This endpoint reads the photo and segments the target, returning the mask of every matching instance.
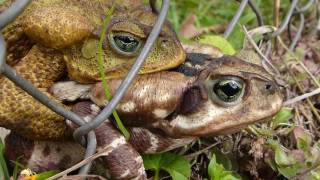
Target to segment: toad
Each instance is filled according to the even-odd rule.
[[[17,73],[59,103],[59,101],[48,93],[48,89],[67,72],[70,79],[82,83],[92,83],[100,81],[99,69],[97,59],[97,45],[101,36],[104,36],[101,31],[104,18],[114,2],[115,9],[108,28],[105,42],[103,42],[105,73],[108,78],[124,77],[143,47],[157,17],[151,10],[143,6],[139,2],[126,0],[119,1],[101,0],[80,1],[76,0],[33,0],[19,17],[11,24],[6,27],[2,32],[8,45],[7,63],[15,69]],[[58,115],[30,96],[5,77],[0,76],[0,126],[13,130],[30,139],[54,140],[69,137],[71,133],[63,117]],[[163,27],[162,31],[139,73],[149,73],[173,68],[184,62],[185,54],[170,24],[166,22]],[[4,9],[14,1],[11,0],[2,5],[0,9]]]
[[[164,152],[187,144],[199,137],[217,135],[235,132],[246,127],[251,124],[269,119],[281,108],[283,99],[279,87],[270,74],[263,69],[261,65],[255,63],[250,59],[239,58],[234,56],[225,56],[218,58],[214,58],[204,55],[199,55],[203,59],[197,62],[189,60],[174,71],[165,71],[149,74],[141,75],[137,77],[119,104],[116,109],[122,120],[130,130],[131,138],[127,143],[123,136],[117,131],[109,119],[95,130],[98,143],[98,152],[103,153],[103,160],[110,174],[117,179],[145,179],[146,175],[143,168],[141,158],[138,153],[145,154]],[[70,141],[62,146],[63,151],[56,152],[57,142],[39,141],[33,142],[11,135],[7,140],[7,145],[10,149],[9,156],[13,159],[23,152],[32,149],[29,155],[23,160],[36,170],[44,169],[49,170],[48,164],[55,164],[55,168],[66,168],[73,163],[80,161],[82,157],[74,157],[71,149],[79,149],[79,144],[73,143],[74,148],[70,148]],[[53,86],[51,91],[57,98],[61,98],[65,101],[75,101],[74,93],[76,89],[84,89],[79,91],[79,97],[89,97],[92,102],[82,101],[73,106],[73,110],[84,118],[90,120],[99,113],[100,107],[104,107],[108,102],[104,94],[104,90],[100,82],[89,87],[67,81],[58,83]],[[114,94],[122,79],[117,78],[108,80],[111,93]],[[200,64],[205,65],[190,75],[188,69]],[[39,156],[39,152],[48,151],[52,153],[41,155],[41,163],[32,157]],[[61,166],[62,157],[69,157],[71,163]],[[14,150],[18,139],[20,151]],[[68,99],[70,93],[73,97]]]

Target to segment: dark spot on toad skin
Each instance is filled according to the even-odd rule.
[[[143,131],[134,131],[130,129],[130,137],[129,141],[135,149],[139,152],[145,152],[148,148],[152,146],[151,141],[151,139],[148,134]]]
[[[15,133],[11,132],[5,139],[5,155],[7,159],[15,161],[16,160],[20,157],[19,162],[23,164],[26,164],[30,158],[34,150],[34,142]],[[22,153],[24,155],[21,157]],[[18,147],[20,148],[15,148]]]
[[[204,99],[204,98],[202,95],[202,87],[199,87],[202,85],[198,85],[191,87],[184,92],[182,99],[178,107],[177,108],[175,113],[180,114],[189,114],[194,112],[198,110],[200,107]]]
[[[186,61],[191,63],[191,64],[195,66],[196,65],[204,65],[205,63],[205,61],[207,61],[213,58],[211,56],[207,54],[197,53],[187,53]]]
[[[49,155],[50,155],[50,153],[51,151],[49,146],[47,145],[46,145],[42,152],[43,156],[46,157]]]
[[[68,155],[67,155],[63,156],[63,157],[58,164],[57,167],[63,168],[67,168],[67,165],[71,163],[71,157]]]
[[[57,147],[56,150],[58,153],[61,152],[61,148],[59,147]]]
[[[211,60],[212,59],[209,55],[205,54],[197,53],[188,53],[184,64],[181,65],[174,69],[172,70],[182,73],[187,76],[195,76],[199,74],[200,71],[201,70],[196,68],[196,65],[200,67],[204,67],[206,62]],[[187,65],[189,64],[190,66]]]
[[[64,169],[60,169],[58,164],[57,164],[53,162],[48,162],[46,166],[43,166],[39,167],[39,172],[41,172],[53,170],[62,170]]]

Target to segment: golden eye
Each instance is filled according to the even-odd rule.
[[[240,102],[241,101],[244,94],[245,88],[245,84],[243,80],[237,77],[229,76],[225,76],[227,77],[222,77],[218,79],[214,80],[210,80],[209,84],[208,86],[211,98],[213,101],[221,105],[227,106],[231,106],[236,104]]]
[[[127,33],[121,33],[117,32],[119,33],[111,33],[109,36],[109,41],[111,45],[112,48],[117,52],[122,55],[129,56],[135,56],[140,49],[141,45],[142,44],[140,39],[137,37],[131,34]]]

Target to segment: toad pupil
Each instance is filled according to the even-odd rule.
[[[237,98],[234,96],[236,96],[241,92],[242,88],[240,84],[240,83],[237,82],[233,80],[234,81],[221,81],[215,84],[213,88],[213,92],[214,90],[215,94],[217,94],[219,98],[221,98],[226,101],[232,101],[233,98]]]
[[[131,52],[135,50],[139,43],[135,38],[129,36],[117,35],[113,37],[115,38],[114,39],[117,45],[122,51],[127,52]]]

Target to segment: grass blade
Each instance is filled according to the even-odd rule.
[[[114,4],[111,9],[107,12],[106,17],[103,23],[103,29],[101,35],[100,42],[99,40],[98,55],[98,59],[100,75],[102,80],[102,84],[105,91],[105,94],[109,101],[113,98],[112,97],[108,87],[105,72],[104,60],[103,49],[103,42],[104,42],[106,38],[107,28],[114,10]],[[117,110],[113,110],[113,115],[115,119],[119,129],[127,140],[130,138],[130,134],[129,133],[123,124],[119,116],[116,111]]]
[[[3,180],[1,179],[7,180],[5,179],[10,179],[10,178],[6,162],[4,158],[4,148],[5,148],[3,143],[1,139],[0,140],[0,179]]]

